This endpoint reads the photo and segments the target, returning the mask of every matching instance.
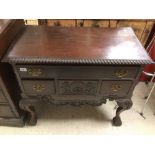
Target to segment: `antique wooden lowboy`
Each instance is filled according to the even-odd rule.
[[[126,28],[116,28],[112,29],[104,28],[68,28],[41,26],[25,26],[24,30],[16,40],[10,47],[4,57],[2,62],[9,62],[13,67],[21,89],[22,100],[20,102],[20,107],[29,114],[29,118],[28,123],[31,125],[35,125],[37,121],[37,116],[35,110],[35,106],[40,102],[61,105],[67,104],[76,105],[83,105],[87,104],[96,106],[106,102],[107,99],[116,101],[118,105],[116,112],[116,115],[113,119],[113,125],[120,126],[122,122],[120,117],[120,113],[125,110],[130,109],[132,103],[131,99],[134,88],[137,83],[144,65],[147,64],[152,63],[152,61],[136,37],[132,29],[128,27]]]
[[[4,63],[0,62],[0,125],[13,126],[24,126],[24,113],[19,107],[19,102],[21,98],[20,93],[20,88],[17,82],[17,81],[16,77],[14,73],[11,65],[7,63]],[[21,20],[7,20],[9,19],[3,20],[1,18],[0,23],[0,61],[7,49],[12,42],[16,37],[22,28],[24,28],[24,22]]]

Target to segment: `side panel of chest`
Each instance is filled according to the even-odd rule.
[[[21,93],[20,88],[17,82],[15,75],[14,75],[12,66],[7,62],[2,62],[2,58],[6,55],[7,51],[11,45],[11,44],[16,42],[15,40],[21,35],[25,28],[24,21],[22,20],[18,20],[0,19],[0,125],[7,126],[23,126],[24,124],[24,119],[23,121],[24,116],[23,113],[24,113],[19,107],[19,102],[21,98],[20,93]]]
[[[11,126],[23,126],[24,124],[23,118],[22,114],[23,114],[18,105],[19,104],[20,96],[20,89],[18,85],[14,74],[12,68],[9,64],[4,63],[0,63],[0,125]]]

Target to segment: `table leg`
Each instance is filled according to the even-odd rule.
[[[116,111],[116,115],[113,119],[113,125],[116,126],[121,126],[122,124],[121,118],[120,115],[122,112],[131,108],[133,103],[132,103],[131,99],[120,99],[116,100],[116,101],[118,105],[118,107]]]
[[[35,107],[33,102],[30,101],[32,100],[26,99],[22,99],[19,104],[20,108],[26,112],[27,112],[28,116],[27,114],[28,118],[27,119],[27,124],[30,125],[36,125],[37,121],[37,116],[35,111]]]

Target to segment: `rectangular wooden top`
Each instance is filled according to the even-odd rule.
[[[73,27],[67,28],[59,27],[37,26],[26,26],[25,30],[21,36],[12,44],[8,51],[3,60],[6,61],[10,61],[22,63],[23,62],[55,63],[94,63],[98,64],[115,63],[142,64],[146,64],[151,63],[151,60],[144,49],[131,28],[115,28],[111,29],[107,28],[77,28]]]

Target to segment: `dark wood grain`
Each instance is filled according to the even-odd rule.
[[[72,59],[91,59],[114,60],[146,60],[151,61],[144,49],[136,37],[132,29],[130,28],[118,28],[114,29],[102,28],[63,28],[57,27],[35,26],[27,26],[23,34],[18,39],[15,44],[12,45],[5,56],[5,59],[22,58],[31,57],[31,59],[38,57],[51,59],[49,58],[67,59],[65,58]]]

